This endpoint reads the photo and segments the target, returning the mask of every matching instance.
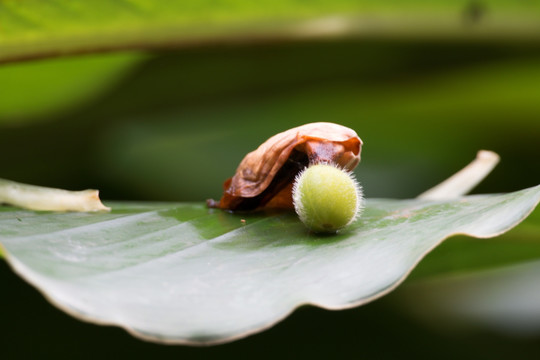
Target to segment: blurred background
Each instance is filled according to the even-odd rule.
[[[416,196],[469,163],[480,149],[495,150],[501,157],[500,165],[474,192],[479,193],[508,192],[540,184],[540,28],[512,26],[539,9],[536,1],[519,1],[519,11],[505,12],[504,1],[481,2],[460,1],[423,27],[410,32],[406,22],[379,27],[375,10],[374,21],[357,22],[368,30],[345,31],[337,36],[264,37],[248,40],[231,35],[229,39],[155,49],[72,55],[20,62],[6,61],[0,68],[0,177],[28,183],[70,189],[98,188],[104,200],[202,201],[221,196],[222,182],[233,174],[243,156],[274,134],[302,124],[319,121],[335,122],[355,129],[364,142],[362,161],[355,171],[367,197],[407,198]],[[481,321],[455,309],[473,305],[466,301],[458,303],[462,288],[476,288],[475,278],[491,277],[490,284],[502,283],[490,270],[540,260],[540,215],[537,209],[525,223],[498,239],[481,240],[455,236],[422,261],[408,281],[391,295],[361,308],[337,312],[304,307],[271,330],[231,344],[204,349],[148,344],[132,338],[122,330],[86,324],[75,320],[49,305],[36,291],[12,273],[3,261],[0,266],[2,322],[0,344],[8,359],[38,356],[84,358],[130,356],[255,356],[262,358],[281,356],[392,358],[538,358],[540,354],[540,321],[520,327],[527,318],[540,318],[539,295],[523,293],[533,304],[529,307],[515,299],[506,300],[509,309],[494,306],[489,319],[502,312],[507,321]],[[540,289],[540,282],[532,274],[524,289]],[[442,299],[432,295],[450,287],[454,290]],[[437,27],[437,19],[448,19],[449,29]],[[336,21],[309,24],[324,29]],[[522,318],[516,317],[516,309],[529,309]],[[422,3],[412,9],[422,14]],[[467,284],[459,286],[461,277],[467,277]],[[519,288],[509,289],[519,298]]]
[[[304,41],[275,44],[224,45],[190,48],[162,53],[120,53],[70,57],[1,66],[0,73],[3,97],[0,106],[0,150],[3,154],[2,177],[25,182],[73,189],[100,188],[103,199],[198,201],[221,195],[221,183],[233,174],[243,156],[274,134],[305,123],[320,121],[334,122],[353,128],[364,141],[362,161],[356,171],[368,197],[413,197],[442,180],[472,160],[480,149],[494,150],[503,160],[477,192],[506,192],[536,185],[540,176],[540,46],[474,42],[436,41],[339,40]]]

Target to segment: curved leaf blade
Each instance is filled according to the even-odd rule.
[[[363,217],[348,230],[335,236],[318,236],[308,233],[293,213],[238,215],[205,208],[203,204],[112,204],[113,212],[106,214],[67,213],[38,213],[5,208],[0,211],[1,244],[6,248],[7,260],[18,273],[38,288],[55,304],[66,311],[85,320],[122,326],[135,335],[152,341],[188,344],[214,344],[233,340],[267,328],[285,317],[301,304],[311,304],[330,309],[342,309],[360,305],[383,295],[395,288],[415,266],[424,255],[446,238],[457,233],[480,237],[495,236],[516,225],[531,212],[540,200],[540,186],[509,194],[475,196],[443,201],[407,200],[368,200]]]

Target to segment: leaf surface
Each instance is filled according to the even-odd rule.
[[[289,0],[285,1],[261,0],[256,2],[244,0],[171,0],[164,3],[147,0],[94,0],[90,1],[50,0],[31,0],[23,1],[1,0],[0,8],[0,62],[72,54],[116,50],[162,48],[222,42],[308,38],[313,37],[354,35],[401,38],[406,37],[437,38],[537,40],[540,28],[538,4],[501,0],[484,1],[480,3],[445,1],[430,3],[423,1],[388,1],[382,4],[367,0],[321,0],[315,1]]]
[[[383,295],[395,288],[427,253],[447,237],[456,234],[484,237],[496,236],[514,226],[526,217],[540,201],[540,186],[503,195],[480,195],[445,201],[368,199],[363,217],[348,229],[335,236],[311,235],[293,213],[232,214],[208,208],[199,203],[108,203],[114,211],[100,214],[30,212],[7,207],[0,208],[0,241],[6,251],[6,258],[15,271],[35,286],[56,305],[75,316],[90,321],[121,326],[137,336],[157,342],[192,344],[210,344],[230,341],[270,327],[302,304],[311,304],[330,309],[342,309],[360,305]]]

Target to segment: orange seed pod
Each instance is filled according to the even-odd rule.
[[[360,161],[362,142],[354,130],[337,124],[322,122],[317,122],[293,128],[273,136],[253,151],[246,155],[238,167],[234,176],[225,181],[223,197],[218,201],[210,199],[206,201],[209,207],[219,208],[233,211],[242,210],[252,210],[260,208],[293,208],[292,193],[293,182],[298,173],[310,164],[327,163],[332,163],[346,170],[352,171]]]

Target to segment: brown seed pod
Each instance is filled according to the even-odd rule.
[[[332,123],[321,122],[308,124],[291,129],[273,136],[244,158],[237,169],[235,175],[224,182],[224,193],[220,201],[207,200],[207,206],[229,210],[253,210],[259,208],[293,208],[292,195],[292,187],[296,175],[308,165],[318,163],[333,163],[347,170],[353,170],[359,162],[362,143],[356,132],[349,128]]]

